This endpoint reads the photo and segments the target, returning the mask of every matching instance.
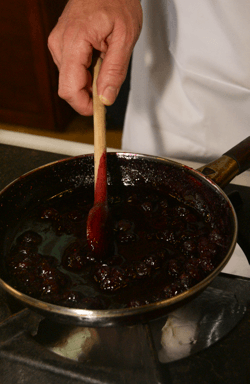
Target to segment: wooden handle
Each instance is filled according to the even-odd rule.
[[[99,167],[101,158],[102,158],[103,154],[106,154],[106,118],[105,116],[106,112],[104,104],[101,101],[97,93],[97,88],[96,83],[102,62],[102,58],[98,57],[93,59],[96,61],[94,62],[93,81],[93,102],[94,116],[93,114],[94,122],[94,153],[95,175],[95,186],[97,180]]]

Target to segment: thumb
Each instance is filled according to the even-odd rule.
[[[111,47],[109,47],[103,60],[99,75],[97,81],[97,88],[98,94],[100,98],[104,105],[109,106],[113,104],[126,77],[127,72],[131,54],[130,52],[125,53],[120,50],[114,49]]]

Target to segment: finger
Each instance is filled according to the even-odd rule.
[[[48,38],[48,48],[52,56],[54,62],[57,66],[59,70],[60,67],[60,63],[61,61],[62,51],[60,41],[57,34],[56,35],[55,30],[56,28],[53,29]]]
[[[49,49],[53,60],[56,65],[59,71],[60,67],[60,60],[56,58],[59,57],[55,55],[53,51]]]
[[[60,69],[59,78],[59,83],[58,92],[59,96],[65,100],[79,113],[87,116],[92,115],[93,109],[91,94],[91,75],[85,66],[80,63],[70,62],[63,62]]]
[[[59,77],[59,85],[58,92],[59,96],[65,100],[79,113],[87,116],[92,115],[93,111],[93,106],[91,94],[92,84],[92,78],[87,66],[88,66],[91,61],[92,52],[92,48],[86,50],[84,49],[79,51],[79,55],[76,49],[73,54],[69,53],[69,54],[63,56],[60,68]]]
[[[108,106],[113,104],[126,77],[127,72],[132,51],[132,49],[125,48],[120,42],[113,40],[115,41],[110,42],[108,49],[105,55],[97,82],[98,93],[103,103]]]

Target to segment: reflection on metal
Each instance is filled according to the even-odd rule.
[[[170,314],[166,323],[162,330],[162,335],[161,340],[162,348],[159,353],[159,358],[162,363],[174,361],[191,355],[209,347],[227,334],[233,329],[246,312],[246,306],[238,301],[234,293],[225,292],[219,289],[208,287],[201,295],[191,302],[183,307],[175,311]]]
[[[236,161],[230,157],[223,155],[218,159],[198,169],[198,171],[202,172],[205,176],[210,178],[211,179],[222,188],[229,184],[230,181],[239,173],[239,169],[238,165]]]
[[[57,354],[76,361],[80,360],[87,356],[94,344],[98,342],[98,336],[97,332],[93,329],[79,327],[72,329],[67,337],[62,342],[62,340],[53,347],[49,348],[52,351]]]
[[[160,363],[169,363],[192,355],[209,347],[227,335],[239,322],[245,314],[247,309],[245,300],[242,294],[242,290],[247,288],[243,285],[238,288],[236,282],[232,281],[234,288],[232,292],[227,290],[222,281],[219,287],[215,285],[208,288],[195,299],[164,317],[150,322],[146,325],[137,325],[129,327],[92,328],[71,326],[56,324],[47,319],[42,321],[35,339],[38,343],[43,345],[53,352],[69,359],[95,365],[101,363],[108,366],[131,366],[138,367],[141,363],[142,354],[150,350],[146,335],[146,328],[150,329],[158,358]]]

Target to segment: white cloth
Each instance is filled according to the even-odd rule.
[[[144,22],[142,32],[134,51],[132,64],[131,89],[125,122],[122,144],[123,150],[184,159],[202,160],[210,160],[220,155],[249,135],[250,113],[250,0],[142,0],[144,12]]]

